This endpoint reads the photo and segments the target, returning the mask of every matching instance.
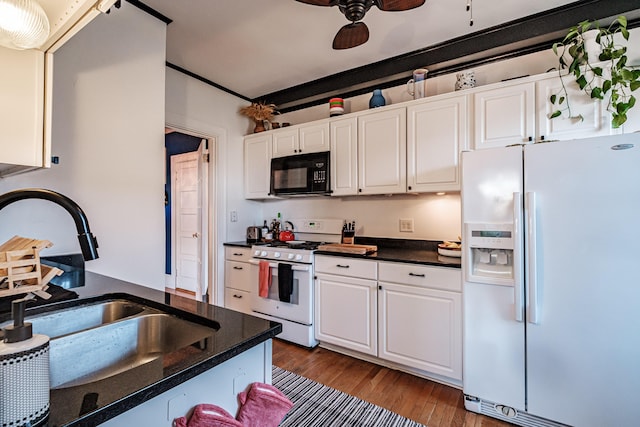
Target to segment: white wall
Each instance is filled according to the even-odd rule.
[[[87,263],[85,269],[152,287],[164,289],[164,98],[166,25],[124,1],[120,9],[113,8],[109,15],[100,15],[58,51],[54,59],[52,154],[60,157],[60,163],[47,170],[42,170],[0,180],[0,192],[27,187],[42,187],[61,192],[76,201],[88,216],[91,229],[99,241],[99,259]],[[26,200],[14,203],[0,212],[0,242],[15,234],[50,240],[55,246],[43,254],[80,252],[73,222],[64,210],[50,202]]]
[[[255,223],[261,216],[262,203],[245,200],[243,194],[243,138],[250,130],[250,122],[244,117],[238,114],[238,110],[248,102],[201,82],[175,70],[168,68],[166,72],[166,121],[168,126],[180,129],[200,135],[214,137],[216,141],[215,151],[211,157],[210,174],[215,177],[210,196],[211,201],[215,200],[215,207],[210,203],[213,212],[214,248],[210,262],[213,264],[212,276],[217,288],[213,302],[223,302],[224,264],[223,242],[238,241],[245,239],[247,225]],[[237,211],[238,222],[230,222],[231,211]]]

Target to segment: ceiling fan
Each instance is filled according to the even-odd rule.
[[[369,37],[369,32],[368,28],[364,22],[360,22],[368,10],[374,5],[383,11],[403,11],[412,9],[423,5],[426,0],[296,0],[303,3],[320,6],[338,6],[340,11],[351,23],[344,26],[340,29],[334,38],[333,43],[333,50],[347,49],[358,46],[365,43]]]

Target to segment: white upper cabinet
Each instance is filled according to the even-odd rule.
[[[351,117],[330,122],[330,140],[331,144],[330,173],[332,196],[341,196],[356,195],[358,192],[357,179],[358,181],[357,168],[358,163],[357,154],[357,117]]]
[[[101,12],[106,12],[117,0],[39,0],[50,21],[51,31],[48,40],[38,49],[25,50],[21,51],[0,47],[0,62],[2,66],[0,70],[0,126],[0,177],[26,171],[35,168],[50,167],[51,94],[53,53]]]
[[[273,131],[273,157],[281,157],[298,154],[329,151],[330,147],[329,138],[329,122],[306,124],[281,129]]]
[[[473,148],[478,149],[507,146],[513,144],[522,144],[533,140],[535,136],[535,84],[530,82],[500,87],[494,87],[474,92],[475,135]]]
[[[537,94],[536,92],[538,117],[537,140],[563,140],[608,135],[612,133],[610,116],[603,106],[602,100],[592,99],[579,89],[571,77],[565,78],[565,86],[568,97],[563,106],[569,101],[572,118],[568,117],[568,113],[564,112],[562,116],[551,119],[547,117],[558,107],[551,104],[549,100],[552,95],[559,94],[562,89],[562,83],[556,72],[549,76],[536,82]],[[576,118],[582,115],[582,119]]]
[[[359,194],[389,194],[406,192],[406,108],[402,107],[373,112],[358,116],[358,156]]]
[[[44,163],[43,139],[44,135],[44,98],[45,92],[44,52],[36,50],[16,50],[0,47],[0,61],[3,65],[0,69],[0,118],[0,163],[0,173],[8,174],[26,167],[42,167]]]
[[[468,127],[467,123],[468,99],[467,95],[456,95],[433,101],[429,101],[407,107],[407,192],[460,191],[459,162],[459,153],[468,148]]]
[[[246,199],[264,199],[269,197],[270,187],[270,164],[272,156],[272,134],[263,132],[251,135],[245,137],[244,142],[244,194]]]

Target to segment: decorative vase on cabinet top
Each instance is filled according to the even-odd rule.
[[[375,89],[371,98],[369,102],[369,108],[373,108],[385,106],[386,104],[385,98],[384,98],[380,89]]]

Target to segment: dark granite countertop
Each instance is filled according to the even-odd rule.
[[[360,255],[316,250],[314,254],[321,255],[340,256],[373,260],[409,263],[456,268],[461,268],[461,258],[443,256],[437,253],[437,245],[442,241],[417,240],[365,237],[356,237],[355,244],[366,244],[378,246],[378,251],[368,255]],[[224,246],[251,247],[252,245],[245,242],[226,242]]]
[[[245,241],[235,241],[233,242],[226,242],[225,241],[224,246],[241,247],[249,248],[255,244],[257,243],[248,243]]]
[[[149,363],[117,375],[84,385],[50,390],[51,411],[46,427],[69,426],[94,426],[110,419],[166,391],[279,334],[282,330],[281,324],[186,298],[93,273],[85,272],[85,286],[71,289],[79,294],[80,299],[40,306],[27,310],[27,315],[68,307],[83,302],[114,298],[124,298],[153,307],[160,308],[185,319],[214,327],[219,326],[208,340],[206,348],[195,351],[190,347],[183,352],[175,352],[158,363]],[[10,318],[10,313],[0,313],[0,322]]]
[[[437,250],[415,249],[389,248],[379,247],[378,251],[367,255],[363,255],[322,251],[315,251],[315,255],[325,255],[347,257],[353,258],[368,259],[378,261],[385,261],[407,263],[456,268],[461,268],[461,258],[443,256],[438,254]]]

